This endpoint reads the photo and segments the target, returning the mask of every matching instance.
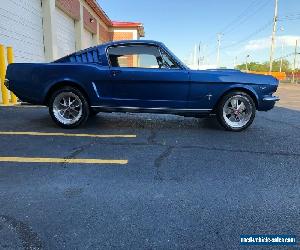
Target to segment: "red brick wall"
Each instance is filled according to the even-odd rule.
[[[99,33],[100,41],[103,42],[107,42],[113,40],[132,40],[133,38],[133,33],[131,32],[110,32],[105,29],[106,28],[101,25],[103,24],[99,24]],[[80,18],[80,4],[79,0],[56,0],[56,6],[57,6],[65,12],[71,17],[77,20],[81,19]],[[95,34],[97,33],[97,21],[91,13],[84,7],[83,6],[83,11],[84,27]],[[104,22],[108,21],[104,18],[101,18],[103,22]],[[92,19],[96,20],[95,21],[91,23],[90,20]],[[91,0],[85,0],[88,2],[94,2]]]
[[[133,33],[131,32],[113,32],[112,35],[112,40],[116,41],[119,40],[132,40],[133,38]]]
[[[80,19],[80,5],[79,0],[56,0],[56,5],[70,16],[74,19],[76,19],[76,20]]]
[[[84,7],[83,8],[83,14],[84,24],[85,28],[86,28],[90,31],[95,34],[96,32],[97,34],[97,21],[89,11]],[[93,22],[91,22],[91,19],[95,21]]]
[[[126,56],[128,57],[124,58],[126,61],[126,65],[127,63],[128,67],[133,67],[133,56]]]
[[[85,0],[86,2],[95,12],[106,25],[111,25],[111,21],[109,19],[103,11],[102,9],[99,9],[97,4],[95,0]]]
[[[109,32],[99,23],[99,38],[101,42],[107,42],[112,40],[111,33]]]
[[[133,33],[131,32],[112,32],[112,39],[113,41],[122,40],[132,40],[133,38]],[[133,56],[127,56],[127,65],[130,67],[134,66],[133,65]]]

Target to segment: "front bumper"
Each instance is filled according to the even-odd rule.
[[[275,102],[280,100],[280,98],[276,96],[265,96],[263,99],[263,101],[268,102]]]
[[[263,97],[261,103],[260,101],[260,106],[258,110],[261,111],[267,111],[272,109],[273,108],[274,108],[276,102],[280,100],[280,98],[276,96],[268,95]]]
[[[9,81],[10,80],[6,79],[4,80],[4,84],[7,88],[8,90],[9,88]]]

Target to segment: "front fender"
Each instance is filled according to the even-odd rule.
[[[229,85],[225,84],[218,87],[217,89],[216,87],[217,91],[215,91],[211,101],[212,106],[210,107],[214,110],[215,110],[223,96],[233,91],[242,91],[246,93],[252,97],[256,105],[256,108],[258,108],[260,104],[260,99],[258,93],[257,95],[256,87],[255,85],[235,84],[231,84]]]
[[[239,90],[243,91],[243,90],[253,98],[258,108],[260,105],[260,98],[257,92],[257,88],[259,88],[259,85],[251,85],[237,84],[233,84],[232,86],[231,84],[226,92],[234,91],[235,90]]]

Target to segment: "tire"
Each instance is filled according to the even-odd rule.
[[[91,108],[90,111],[89,115],[90,117],[94,117],[98,115],[97,114],[100,112],[96,110]]]
[[[86,122],[89,116],[90,111],[89,106],[87,99],[83,93],[74,87],[70,87],[66,86],[54,92],[51,96],[49,100],[49,112],[54,122],[58,125],[63,128],[70,129],[78,127]]]
[[[230,131],[239,132],[244,130],[249,127],[252,123],[255,117],[256,111],[256,106],[251,96],[244,92],[237,91],[233,91],[223,96],[219,103],[217,107],[217,118],[219,122],[226,130]]]

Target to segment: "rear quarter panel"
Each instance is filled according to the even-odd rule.
[[[66,83],[70,83],[71,85],[80,86],[85,92],[92,106],[97,102],[97,96],[93,88],[92,83],[93,81],[97,80],[103,83],[103,85],[108,85],[109,74],[107,69],[109,68],[95,64],[59,63],[51,64],[13,64],[8,68],[7,77],[10,81],[10,89],[21,99],[36,104],[44,104],[49,90],[57,84]]]

